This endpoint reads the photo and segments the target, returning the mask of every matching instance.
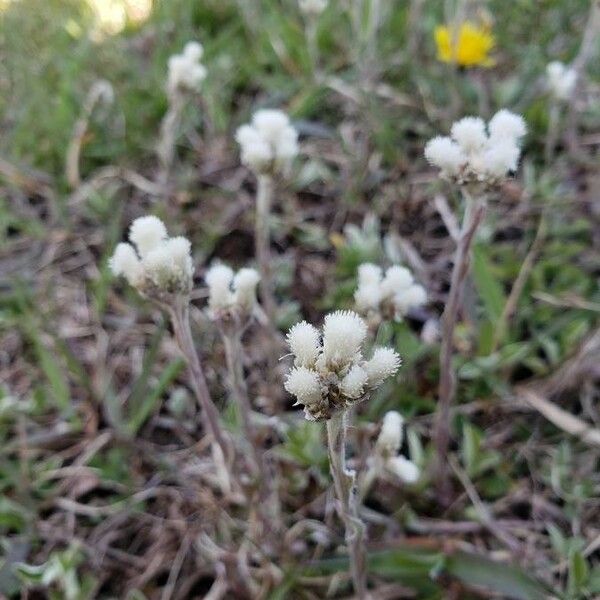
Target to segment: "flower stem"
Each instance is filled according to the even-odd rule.
[[[548,127],[545,140],[544,157],[547,164],[550,164],[554,151],[559,132],[560,118],[560,108],[558,103],[555,99],[551,99],[552,103],[549,110]]]
[[[456,251],[454,262],[448,299],[442,318],[442,337],[440,355],[440,368],[439,399],[433,435],[437,454],[436,476],[438,499],[443,506],[449,506],[452,492],[447,460],[450,440],[450,410],[456,394],[456,376],[452,365],[453,339],[462,297],[469,268],[471,249],[476,231],[484,216],[485,205],[482,199],[473,199],[465,190],[464,194],[466,205],[461,232]]]
[[[582,80],[588,62],[593,58],[600,29],[600,0],[591,0],[590,5],[590,11],[586,21],[586,25],[579,51],[572,64],[576,74],[576,81],[575,88],[569,100],[567,116],[566,120],[567,126],[567,144],[572,155],[576,154],[579,150],[579,141],[577,131],[577,115],[579,104],[579,100],[583,86]]]
[[[202,412],[205,428],[213,439],[212,447],[216,465],[222,477],[224,490],[231,491],[231,475],[227,466],[231,458],[231,452],[220,425],[218,411],[210,395],[202,367],[194,345],[189,322],[189,298],[177,297],[169,307],[176,339],[182,354],[187,363],[193,389]]]
[[[257,181],[256,213],[255,222],[255,250],[261,278],[260,287],[262,305],[270,321],[271,326],[274,326],[276,307],[273,292],[271,272],[270,239],[269,224],[271,207],[274,191],[274,180],[272,176],[267,174],[258,174]]]
[[[318,38],[317,39],[318,29],[318,15],[311,14],[307,16],[305,23],[305,35],[310,62],[311,74],[314,80],[318,79],[319,63]]]
[[[261,470],[262,460],[259,450],[256,444],[256,438],[251,419],[252,408],[248,395],[246,383],[243,375],[242,356],[242,351],[240,333],[236,331],[232,333],[222,333],[222,337],[224,345],[228,372],[230,381],[231,390],[236,404],[247,441],[251,449],[251,467],[255,475],[259,474]]]
[[[156,149],[160,164],[158,179],[158,183],[163,189],[164,198],[166,199],[167,195],[167,188],[174,159],[176,138],[185,103],[184,98],[182,94],[172,94],[169,98],[169,108],[161,123],[160,134],[160,138]]]
[[[349,553],[351,570],[355,591],[359,599],[368,599],[367,590],[366,565],[366,554],[364,542],[365,532],[365,526],[358,514],[358,497],[355,472],[346,468],[345,453],[345,446],[347,423],[347,415],[346,411],[337,412],[326,422],[330,468],[334,483],[335,492],[339,502],[339,511],[346,530],[345,538]]]

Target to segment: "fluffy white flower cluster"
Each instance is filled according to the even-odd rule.
[[[299,0],[299,7],[302,13],[309,15],[318,15],[322,13],[326,8],[328,4],[328,0]]]
[[[156,216],[144,216],[135,220],[130,227],[129,236],[130,243],[119,243],[109,263],[112,272],[117,276],[124,276],[128,282],[139,290],[148,293],[156,292],[179,293],[187,293],[192,287],[193,267],[191,255],[191,244],[186,237],[175,237],[169,238],[164,223]]]
[[[257,271],[251,268],[242,268],[235,273],[229,266],[222,264],[216,264],[207,271],[205,278],[209,292],[209,311],[212,318],[221,318],[234,315],[243,316],[250,316],[256,304],[256,290],[260,277]]]
[[[523,117],[504,109],[495,114],[487,125],[480,117],[465,117],[453,124],[451,130],[451,136],[438,136],[430,140],[425,147],[425,156],[429,163],[439,168],[443,176],[463,185],[473,183],[482,183],[486,185],[495,185],[517,168],[521,150],[521,138],[526,134],[526,125]]]
[[[379,474],[384,474],[388,473],[396,477],[406,483],[413,483],[417,481],[420,475],[420,471],[417,465],[405,457],[399,454],[403,439],[403,433],[404,419],[397,411],[388,411],[384,417],[382,427],[375,448],[375,455],[373,461],[373,466]]]
[[[186,44],[182,53],[170,57],[168,63],[168,80],[167,87],[170,94],[174,94],[181,90],[188,91],[198,91],[201,84],[206,77],[207,72],[206,67],[199,62],[203,54],[203,47],[199,42],[191,41]]]
[[[557,100],[566,101],[570,99],[575,88],[577,80],[577,74],[576,70],[566,65],[559,61],[553,61],[548,64],[546,68],[547,84],[550,92]]]
[[[363,360],[362,347],[367,334],[367,325],[359,315],[351,311],[337,311],[326,315],[322,332],[307,322],[298,323],[290,329],[287,335],[287,342],[295,359],[294,366],[287,375],[284,388],[297,399],[297,404],[303,404],[306,418],[310,420],[328,420],[336,410],[341,410],[367,398],[371,392],[397,371],[401,363],[400,357],[392,348],[376,347],[370,360]]]
[[[388,268],[384,274],[380,267],[371,263],[362,263],[358,269],[358,286],[354,295],[356,309],[362,314],[366,315],[369,320],[377,322],[383,318],[392,318],[399,321],[412,309],[424,305],[427,301],[427,293],[423,286],[416,283],[410,270],[405,267],[396,265]]]
[[[253,116],[251,124],[246,124],[239,127],[236,133],[236,140],[240,145],[242,163],[258,174],[285,171],[289,166],[298,153],[298,133],[291,124],[288,116],[280,110],[264,109],[256,112]]]

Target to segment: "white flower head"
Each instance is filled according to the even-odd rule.
[[[381,267],[372,263],[362,263],[358,268],[358,281],[359,285],[375,284],[379,285],[381,283],[382,275],[382,271]]]
[[[214,311],[221,309],[229,309],[233,301],[233,297],[232,284],[234,276],[233,270],[225,264],[215,264],[205,273],[205,281],[208,287],[209,293],[209,308]]]
[[[193,267],[190,241],[183,237],[169,238],[163,222],[155,216],[145,216],[135,220],[130,227],[129,238],[132,244],[119,243],[110,261],[111,269],[115,275],[124,275],[131,285],[152,296],[157,294],[190,293],[193,277]]]
[[[236,274],[228,265],[217,263],[208,270],[205,276],[205,280],[208,287],[209,296],[208,301],[209,317],[215,320],[226,320],[235,315],[241,317],[246,318],[252,315],[257,301],[256,296],[256,288],[260,278],[258,272],[251,268],[242,268]]]
[[[135,250],[131,244],[125,243],[119,243],[117,246],[113,255],[109,261],[109,266],[112,272],[116,276],[124,276],[129,284],[136,287],[142,283],[144,276],[144,270],[140,260]]]
[[[400,364],[399,356],[391,349],[376,349],[372,361],[365,361],[362,356],[362,348],[366,335],[366,324],[357,314],[350,311],[338,311],[325,316],[322,336],[317,328],[305,322],[301,322],[290,329],[287,336],[287,341],[294,356],[294,367],[290,372],[286,381],[285,389],[296,397],[299,403],[304,404],[306,417],[311,420],[328,420],[334,413],[366,399],[385,379],[396,371]],[[386,358],[389,351],[393,356]],[[383,360],[380,355],[383,350]]]
[[[340,384],[340,391],[350,399],[358,399],[364,392],[365,385],[367,384],[368,378],[367,372],[360,365],[355,364],[343,378]]]
[[[170,285],[171,277],[173,270],[173,263],[172,256],[165,242],[152,249],[144,258],[143,262],[146,275],[158,288],[165,288]]]
[[[396,455],[399,451],[401,447],[403,439],[403,434],[404,420],[401,414],[396,411],[388,411],[384,417],[380,433],[376,445],[379,452],[385,456],[392,455]]]
[[[410,484],[417,482],[420,476],[420,471],[417,465],[402,455],[389,457],[385,464],[386,469],[403,482]]]
[[[250,268],[241,268],[235,275],[233,281],[234,297],[233,302],[250,314],[256,303],[256,290],[260,277],[259,273],[254,269]]]
[[[458,144],[450,138],[445,136],[438,136],[428,141],[425,147],[425,157],[430,164],[440,169],[446,176],[456,176],[468,160],[464,152]]]
[[[359,354],[362,345],[367,335],[367,326],[364,320],[356,313],[352,311],[337,311],[326,316],[323,328],[323,354],[324,358],[327,362],[340,364],[351,361]]]
[[[397,411],[388,411],[384,417],[381,429],[375,445],[373,457],[369,461],[372,469],[375,469],[376,476],[390,476],[404,483],[413,484],[420,478],[420,471],[417,465],[404,456],[399,454],[403,440],[404,419]]]
[[[398,292],[394,295],[393,302],[396,313],[396,318],[400,318],[403,317],[409,313],[411,309],[418,308],[427,303],[427,293],[424,287],[418,284],[413,284],[408,287]]]
[[[427,300],[427,295],[423,287],[415,283],[411,271],[405,267],[397,265],[388,268],[384,275],[379,267],[370,263],[361,264],[358,270],[358,286],[354,295],[356,309],[367,317],[371,326],[377,325],[383,318],[401,320],[411,309],[424,305]]]
[[[463,151],[468,154],[481,150],[487,141],[487,136],[485,124],[481,118],[468,116],[461,119],[453,124],[451,130],[451,136],[458,144]]]
[[[358,286],[354,294],[355,304],[358,311],[362,313],[366,313],[372,310],[377,310],[381,301],[381,291],[382,269],[378,266],[372,263],[362,263],[358,268]]]
[[[167,87],[169,94],[173,95],[180,91],[198,91],[207,74],[207,70],[200,62],[203,52],[203,47],[199,42],[191,41],[186,44],[182,53],[171,56],[168,62],[168,76]]]
[[[382,297],[387,298],[395,295],[411,286],[413,282],[413,276],[409,269],[405,267],[397,265],[391,266],[393,267],[388,268],[381,284],[381,291]]]
[[[321,14],[326,8],[328,4],[328,0],[299,0],[299,7],[302,13],[309,15],[313,15],[317,16]]]
[[[362,313],[365,313],[371,310],[378,310],[382,297],[380,284],[360,284],[354,294],[355,305],[357,310]]]
[[[167,249],[171,256],[173,268],[178,271],[179,277],[192,279],[193,275],[193,264],[191,254],[191,244],[189,240],[182,236],[176,236],[178,237],[169,238],[165,243]]]
[[[286,337],[286,340],[295,359],[296,366],[310,367],[314,367],[320,351],[320,334],[317,328],[304,321],[293,326],[289,331]]]
[[[257,173],[262,173],[274,171],[278,172],[285,171],[298,153],[298,133],[291,124],[288,116],[280,110],[264,109],[255,113],[250,124],[243,125],[237,129],[235,138],[240,146],[242,163]]]
[[[577,74],[576,70],[566,65],[559,61],[553,61],[547,65],[546,70],[547,81],[548,89],[557,100],[566,101],[570,99],[576,86],[577,80]]]
[[[202,44],[196,41],[190,41],[186,43],[183,52],[183,56],[184,56],[191,61],[197,62],[202,58],[204,50]]]
[[[167,238],[167,231],[163,222],[158,218],[152,215],[149,215],[135,219],[130,227],[129,236],[130,241],[135,245],[139,254],[143,258],[152,250],[156,248],[163,241]]]
[[[498,142],[505,141],[510,141],[516,144],[527,132],[527,127],[523,117],[503,108],[495,114],[490,121],[488,127],[490,136],[490,140]]]
[[[520,155],[520,149],[515,142],[508,140],[501,141],[486,150],[482,157],[482,163],[481,167],[484,172],[495,178],[500,178],[506,175],[507,172],[514,172],[517,168]]]
[[[401,360],[399,355],[394,349],[387,347],[377,347],[374,351],[371,359],[364,364],[368,377],[368,383],[370,387],[374,388],[380,385],[389,377],[395,374],[401,365]]]
[[[476,117],[466,117],[453,124],[451,131],[452,139],[438,136],[429,141],[425,147],[425,158],[434,166],[439,168],[442,176],[460,185],[473,185],[483,189],[492,187],[497,185],[512,172],[516,170],[520,156],[522,139],[526,132],[526,123],[522,117],[503,108],[493,116],[486,129],[484,121]]]
[[[287,375],[284,385],[285,390],[296,397],[298,402],[307,406],[319,403],[322,397],[320,380],[318,374],[314,371],[305,367],[299,367],[294,367]]]

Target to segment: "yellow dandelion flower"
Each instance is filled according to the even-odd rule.
[[[446,63],[455,63],[463,67],[481,66],[488,67],[493,65],[494,61],[488,56],[495,44],[495,39],[488,26],[481,26],[469,21],[464,21],[453,37],[452,28],[447,26],[438,26],[435,31],[435,38],[439,60]]]

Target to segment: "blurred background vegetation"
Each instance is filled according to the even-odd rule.
[[[242,266],[251,254],[253,181],[240,166],[232,133],[258,106],[285,107],[301,134],[304,149],[290,184],[281,192],[273,222],[282,328],[303,316],[318,321],[325,310],[351,306],[357,264],[412,259],[433,301],[422,315],[380,330],[380,341],[393,341],[405,361],[401,376],[362,410],[354,455],[364,457],[373,428],[387,409],[399,409],[410,421],[407,446],[428,473],[431,417],[436,405],[437,344],[422,339],[422,326],[442,313],[453,245],[431,199],[441,194],[458,210],[457,197],[433,176],[421,156],[424,142],[464,114],[490,115],[503,106],[523,114],[530,128],[519,176],[493,202],[476,248],[465,318],[458,332],[459,408],[454,416],[455,454],[469,485],[448,513],[438,514],[427,475],[411,490],[380,486],[368,505],[397,525],[374,526],[383,553],[373,553],[373,572],[385,580],[400,580],[423,598],[493,597],[539,598],[550,585],[559,598],[592,598],[600,596],[599,450],[549,422],[518,399],[519,385],[535,385],[563,409],[598,428],[600,276],[600,64],[597,51],[587,70],[586,99],[578,110],[580,151],[574,155],[561,140],[550,162],[543,159],[550,104],[542,80],[547,62],[575,58],[589,11],[589,0],[494,0],[470,3],[473,17],[489,24],[496,40],[493,68],[455,71],[436,59],[434,27],[447,21],[450,2],[387,2],[373,55],[354,28],[345,2],[332,1],[318,24],[319,77],[315,77],[301,17],[295,0],[88,0],[0,0],[0,530],[5,561],[0,568],[0,595],[17,598],[22,584],[53,590],[56,598],[203,598],[214,579],[199,550],[185,562],[171,590],[172,563],[187,538],[181,527],[155,523],[172,513],[201,533],[215,498],[200,501],[202,482],[188,482],[186,449],[196,443],[197,429],[183,368],[161,315],[109,276],[106,261],[131,219],[151,210],[192,240],[199,273],[215,256]],[[200,95],[188,103],[178,142],[172,201],[160,206],[137,184],[84,185],[108,164],[136,173],[150,184],[156,171],[155,145],[167,102],[165,84],[167,60],[193,38],[203,42],[208,75]],[[328,482],[327,461],[318,425],[303,423],[274,381],[262,381],[260,352],[248,349],[248,379],[256,404],[266,415],[280,415],[286,430],[274,443],[281,455],[290,516],[318,498]],[[72,191],[65,176],[67,149],[90,87],[101,78],[114,88],[114,102],[96,106],[83,141],[79,163],[84,186]],[[270,598],[315,598],[307,578],[340,570],[331,551],[313,573],[304,570],[312,553],[283,557],[284,578],[269,589]],[[223,351],[198,309],[198,346],[209,363],[209,382],[223,408],[227,400],[219,361]],[[519,541],[522,554],[507,552],[488,525],[489,515]],[[492,562],[477,562],[474,555],[527,565],[535,580]],[[457,526],[436,533],[438,518]],[[516,297],[510,292],[521,273],[523,286]],[[229,410],[223,410],[229,428],[238,427]],[[163,563],[149,566],[158,551]]]

